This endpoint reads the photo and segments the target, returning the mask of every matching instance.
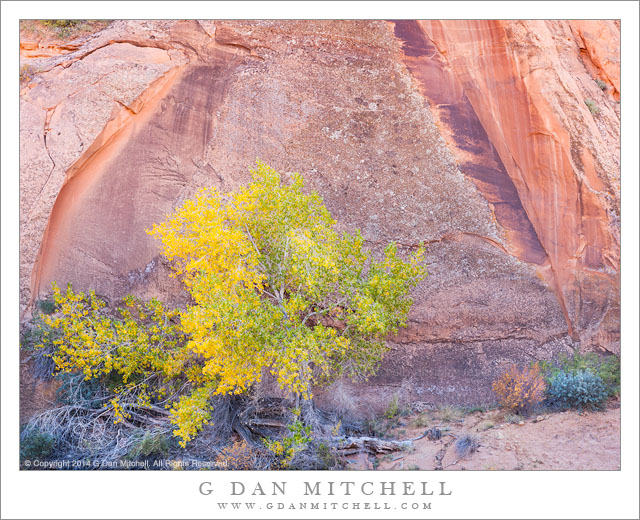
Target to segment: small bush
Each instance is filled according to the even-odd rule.
[[[564,372],[571,374],[575,374],[581,371],[588,371],[601,378],[605,386],[608,396],[617,396],[620,391],[620,360],[618,356],[612,355],[601,357],[597,354],[593,352],[582,354],[576,352],[571,356],[560,356],[557,361],[553,363],[547,361],[541,362],[541,368],[546,380],[548,387],[557,374]]]
[[[42,24],[48,27],[56,28],[69,27],[74,27],[83,21],[81,20],[74,20],[57,19],[53,20],[42,20]]]
[[[306,426],[298,419],[286,427],[291,433],[279,440],[263,439],[263,441],[268,450],[275,455],[277,462],[276,466],[283,468],[288,468],[296,454],[306,449],[307,445],[311,442],[311,426]]]
[[[434,441],[439,440],[442,438],[442,432],[439,428],[435,427],[429,429],[425,432],[426,436],[427,439],[430,440]]]
[[[524,421],[524,417],[522,415],[518,414],[506,414],[504,418],[505,421],[510,424],[517,424],[523,421]]]
[[[51,29],[57,33],[58,37],[65,38],[73,35],[84,27],[87,20],[43,20],[42,23],[45,26]]]
[[[466,434],[457,439],[454,446],[457,454],[459,458],[463,458],[472,453],[476,451],[479,446],[479,441],[474,435]]]
[[[95,379],[86,380],[84,374],[81,372],[70,373],[62,372],[54,376],[60,385],[56,392],[56,397],[58,402],[63,405],[76,405],[85,407],[89,409],[99,409],[104,405],[106,395],[104,386],[99,380]]]
[[[393,398],[390,402],[385,412],[384,413],[384,417],[388,419],[392,419],[398,415],[399,411],[398,398],[395,394]]]
[[[592,115],[597,115],[600,111],[600,109],[593,100],[587,98],[587,99],[584,100]]]
[[[441,422],[455,422],[459,421],[462,417],[463,414],[461,409],[448,405],[446,405],[438,410],[438,417]]]
[[[321,466],[319,469],[331,470],[338,469],[342,469],[343,462],[340,456],[337,451],[326,444],[321,442],[317,446],[316,453],[321,464]]]
[[[22,436],[20,442],[20,456],[21,460],[46,460],[52,453],[56,443],[56,439],[50,434],[43,432],[31,430],[27,432]]]
[[[606,90],[606,83],[603,81],[599,79],[596,79],[595,82],[600,89],[604,91]]]
[[[169,443],[165,433],[149,432],[145,432],[137,443],[132,446],[129,451],[126,458],[133,459],[140,457],[159,457],[168,455],[169,451]]]
[[[42,319],[42,315],[36,314],[31,323],[26,325],[22,330],[20,334],[20,348],[23,352],[28,353],[28,358],[30,365],[30,374],[38,380],[51,380],[54,376],[55,365],[51,359],[50,355],[57,347],[52,342],[58,339],[59,335],[54,332]]]
[[[255,455],[253,449],[244,441],[236,442],[233,445],[223,448],[217,458],[216,464],[220,469],[231,470],[250,470],[254,469],[254,463]]]
[[[494,427],[495,425],[496,424],[492,421],[486,420],[480,423],[477,428],[477,431],[486,431]]]
[[[609,396],[615,396],[619,395],[621,382],[620,377],[620,358],[614,355],[606,357],[599,365],[596,370],[596,374],[602,379],[604,383]]]
[[[23,351],[35,351],[36,345],[42,344],[46,326],[42,321],[40,317],[36,316],[33,321],[33,323],[23,328],[20,333],[20,346]]]
[[[302,449],[296,452],[290,463],[286,467],[286,469],[293,470],[340,470],[345,469],[347,462],[337,448],[327,443],[326,438],[325,441],[312,440]],[[272,464],[270,469],[277,469],[280,467],[276,464]]]
[[[540,373],[539,365],[536,363],[530,368],[526,368],[519,370],[515,365],[511,365],[503,375],[493,383],[493,389],[501,406],[506,409],[516,413],[526,413],[543,400],[546,386],[544,379]]]
[[[21,86],[25,83],[31,81],[36,71],[30,64],[25,64],[20,67],[19,77],[19,81]]]
[[[53,313],[56,309],[56,305],[54,300],[50,299],[45,299],[47,300],[39,300],[38,303],[38,307],[43,314],[49,315]]]
[[[605,385],[600,377],[587,370],[581,370],[575,373],[560,372],[552,380],[548,393],[552,402],[563,407],[569,407],[581,409],[586,408],[594,409],[601,407],[607,397]]]
[[[410,425],[413,428],[422,428],[428,426],[429,422],[428,417],[422,414],[420,414],[411,420]]]

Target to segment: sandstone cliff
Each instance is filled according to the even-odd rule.
[[[393,239],[408,250],[423,240],[428,244],[428,277],[417,290],[409,327],[390,342],[392,348],[378,375],[366,387],[344,383],[323,398],[337,407],[352,402],[379,404],[396,392],[406,399],[434,402],[477,402],[490,398],[490,382],[508,363],[548,357],[579,341],[582,346],[619,352],[619,28],[614,22],[385,21],[117,21],[99,33],[49,53],[24,48],[23,59],[38,73],[21,89],[21,307],[26,317],[34,300],[46,294],[53,280],[114,298],[132,291],[143,296],[159,295],[180,302],[180,293],[158,253],[158,245],[143,232],[202,185],[230,190],[248,181],[248,169],[258,157],[280,171],[303,173],[310,189],[318,190],[341,227],[361,229],[371,248],[378,249]],[[586,98],[597,105],[599,113],[591,113]]]

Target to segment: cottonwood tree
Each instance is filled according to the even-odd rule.
[[[118,309],[110,309],[94,294],[75,293],[69,285],[65,293],[54,284],[55,313],[44,316],[40,347],[48,351],[59,373],[79,374],[86,380],[101,379],[104,392],[83,404],[91,414],[96,406],[105,406],[99,417],[112,417],[115,423],[129,421],[156,426],[160,417],[169,416],[184,447],[211,418],[213,396],[247,393],[270,370],[282,389],[299,399],[310,400],[313,385],[324,384],[341,375],[364,379],[373,373],[386,352],[385,337],[404,325],[412,301],[408,293],[425,275],[422,247],[406,260],[399,259],[396,246],[391,242],[378,259],[364,248],[361,233],[341,233],[317,193],[304,193],[302,176],[294,173],[290,183],[283,183],[279,173],[259,162],[250,185],[236,193],[222,194],[213,189],[203,190],[148,232],[162,241],[162,249],[192,296],[192,303],[183,311],[168,309],[155,299],[145,304],[129,295]]]
[[[245,393],[261,380],[265,368],[275,376],[281,388],[300,398],[311,399],[313,385],[326,383],[338,376],[366,377],[374,373],[386,350],[385,338],[405,324],[412,301],[408,293],[425,275],[422,247],[405,261],[398,257],[396,244],[390,243],[378,260],[363,247],[364,240],[359,231],[352,234],[336,232],[334,221],[317,192],[304,193],[302,176],[293,173],[290,183],[284,183],[279,173],[258,161],[251,184],[235,193],[223,194],[213,189],[202,190],[192,200],[188,200],[162,223],[153,226],[149,233],[162,240],[163,254],[172,262],[194,300],[181,315],[181,326],[188,339],[182,351],[171,359],[173,371],[190,370],[194,391],[177,402],[172,411],[178,434],[186,441],[192,438],[208,419],[208,401],[213,395]]]

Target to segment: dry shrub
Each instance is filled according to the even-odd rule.
[[[530,368],[519,369],[513,364],[504,372],[502,376],[493,383],[493,389],[498,399],[499,404],[504,408],[516,413],[525,413],[529,411],[543,400],[546,386],[544,379],[541,374],[538,364],[536,363]]]
[[[429,425],[429,418],[425,415],[423,414],[419,414],[410,421],[410,426],[413,428],[423,428]]]
[[[445,423],[456,422],[463,418],[462,410],[454,406],[449,405],[445,405],[439,409],[437,414],[440,421]]]
[[[234,442],[233,444],[222,449],[219,454],[216,461],[216,465],[219,469],[232,470],[249,470],[258,469],[255,467],[256,459],[256,452],[244,440]]]
[[[457,455],[461,459],[476,451],[480,444],[478,439],[476,436],[469,434],[465,434],[457,439],[454,446]]]
[[[115,423],[113,415],[109,409],[92,409],[77,405],[66,405],[47,410],[33,417],[22,431],[21,438],[25,441],[35,434],[42,434],[55,440],[55,455],[70,460],[90,459],[96,468],[103,467],[104,464],[111,463],[131,454],[144,436],[157,436],[167,434],[171,428],[167,421],[163,424],[158,421],[157,426],[145,430],[127,423]]]

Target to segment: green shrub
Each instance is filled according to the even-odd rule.
[[[56,398],[59,403],[63,405],[77,405],[92,409],[98,409],[102,407],[105,402],[105,386],[97,379],[91,379],[87,380],[82,372],[66,373],[68,372],[62,372],[55,375],[55,379],[61,384],[56,391]]]
[[[465,413],[470,414],[476,413],[477,412],[483,413],[489,410],[487,406],[479,405],[474,405],[466,408],[465,409]]]
[[[316,448],[316,453],[320,462],[321,466],[319,469],[331,470],[336,469],[341,469],[342,463],[340,456],[337,451],[326,444],[320,441]]]
[[[20,460],[46,460],[52,453],[56,443],[56,439],[52,435],[35,430],[31,430],[21,436],[20,443]]]
[[[288,468],[296,454],[306,449],[307,445],[311,442],[311,426],[305,426],[298,418],[286,427],[290,434],[279,440],[275,440],[264,438],[263,442],[267,449],[272,452],[276,459],[276,466],[283,468]],[[293,413],[298,416],[300,412],[297,408]]]
[[[606,90],[606,83],[603,81],[599,79],[596,79],[595,82],[600,89],[604,91]]]
[[[595,101],[592,100],[588,98],[586,100],[585,98],[585,103],[589,109],[592,114],[592,115],[596,115],[600,112],[600,108],[596,105]]]
[[[74,20],[57,19],[53,20],[42,20],[42,24],[48,27],[56,28],[67,27],[74,27],[80,24],[83,20]]]
[[[22,330],[20,336],[20,345],[23,350],[34,350],[34,347],[38,346],[40,350],[50,353],[51,350],[55,350],[58,348],[53,343],[60,338],[61,334],[57,331],[48,323],[49,316],[55,312],[56,306],[55,302],[51,299],[37,300],[33,314],[33,319]]]
[[[53,313],[55,311],[56,307],[55,301],[51,299],[48,299],[44,300],[39,300],[38,303],[38,307],[40,311],[44,314],[49,315]]]
[[[561,372],[575,374],[580,371],[588,371],[602,379],[608,396],[617,396],[620,391],[620,360],[618,356],[612,355],[601,357],[597,354],[593,352],[582,354],[576,352],[571,356],[567,356],[561,355],[555,363],[544,361],[540,363],[543,372],[546,380],[549,385],[555,376]]]
[[[166,456],[169,451],[169,443],[165,433],[145,432],[137,443],[132,446],[127,455],[127,458],[132,459],[139,457],[162,456]]]
[[[595,409],[601,407],[607,397],[605,385],[602,379],[588,370],[580,370],[574,373],[566,372],[559,372],[552,380],[548,392],[551,402],[562,407],[583,408]]]
[[[620,358],[614,355],[606,357],[600,364],[597,369],[596,373],[603,381],[606,387],[607,392],[609,396],[617,396],[620,392]]]
[[[37,316],[33,321],[31,325],[24,328],[20,334],[20,346],[22,350],[29,351],[35,350],[35,346],[43,343],[43,338],[47,328],[43,321]]]
[[[60,38],[65,38],[71,36],[80,31],[87,28],[87,22],[90,20],[73,20],[58,19],[54,20],[42,20],[43,25],[55,31]]]
[[[40,380],[50,380],[53,376],[55,365],[51,359],[50,354],[58,348],[54,343],[61,336],[58,332],[44,322],[42,314],[36,314],[31,323],[24,327],[20,334],[20,350],[30,353],[32,375]]]
[[[398,415],[399,414],[399,410],[398,399],[397,395],[394,395],[394,396],[388,405],[387,409],[384,413],[384,417],[388,419],[392,419]]]

